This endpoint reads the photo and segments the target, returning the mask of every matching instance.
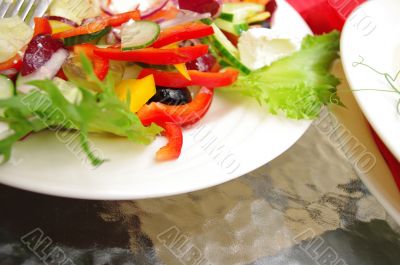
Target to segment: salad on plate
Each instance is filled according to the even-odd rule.
[[[157,161],[166,161],[180,158],[183,142],[183,131],[201,120],[207,113],[216,96],[223,97],[227,94],[234,94],[238,97],[251,97],[272,114],[285,116],[291,119],[313,119],[318,117],[321,107],[328,104],[341,104],[336,94],[337,79],[328,72],[332,63],[338,57],[339,33],[334,32],[318,36],[308,36],[301,39],[274,28],[274,13],[277,6],[275,0],[233,1],[148,0],[144,1],[101,0],[54,0],[45,16],[34,18],[34,29],[30,27],[17,17],[0,19],[0,154],[3,163],[8,161],[15,143],[44,130],[78,132],[81,146],[93,165],[99,165],[105,162],[91,151],[89,139],[92,134],[112,135],[126,138],[136,143],[149,144],[158,136],[165,136],[168,141],[155,155]]]

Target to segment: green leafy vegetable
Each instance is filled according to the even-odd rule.
[[[307,36],[303,41],[301,50],[287,57],[275,62],[271,65],[252,72],[248,75],[240,75],[238,81],[229,87],[227,91],[237,91],[241,93],[255,98],[261,103],[266,103],[270,112],[274,114],[281,113],[285,114],[287,117],[295,119],[312,119],[318,116],[322,106],[331,103],[342,104],[336,94],[336,87],[339,83],[339,80],[329,73],[332,62],[338,57],[339,45],[339,32],[335,31],[331,33],[319,36]]]
[[[156,135],[160,133],[162,129],[155,125],[148,127],[144,127],[138,117],[134,113],[130,112],[127,104],[121,103],[114,91],[114,84],[109,74],[104,83],[97,79],[90,62],[86,57],[81,55],[82,64],[87,75],[102,88],[102,92],[96,94],[89,90],[84,88],[79,88],[82,95],[80,102],[75,104],[68,101],[52,81],[48,80],[36,81],[30,83],[40,89],[31,92],[27,94],[21,94],[4,100],[0,100],[0,107],[5,109],[5,115],[0,120],[1,121],[8,123],[10,129],[7,134],[7,137],[0,137],[0,156],[3,156],[3,162],[7,161],[10,157],[13,144],[26,135],[32,132],[38,132],[47,129],[64,129],[77,130],[80,135],[80,141],[82,149],[87,155],[91,162],[95,166],[102,164],[104,160],[95,156],[90,149],[90,145],[88,137],[89,132],[110,133],[119,136],[127,137],[130,140],[138,143],[147,144],[151,142]]]

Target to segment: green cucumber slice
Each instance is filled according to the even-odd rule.
[[[0,76],[0,99],[5,99],[9,98],[13,96],[15,92],[15,88],[13,83],[7,76],[1,75]]]
[[[237,36],[240,36],[242,32],[247,31],[249,28],[248,24],[246,23],[235,24],[219,18],[220,19],[216,19],[214,22],[219,28],[225,31],[233,34]]]
[[[157,23],[150,21],[131,21],[126,23],[122,26],[121,33],[121,38],[122,50],[129,50],[145,48],[149,46],[155,42],[158,38],[160,33],[160,27]]]
[[[228,13],[221,13],[219,17],[221,19],[225,20],[229,22],[233,22],[234,20],[234,14]]]
[[[100,39],[111,31],[111,27],[107,27],[102,30],[89,34],[80,35],[67,38],[64,39],[64,45],[67,47],[73,46],[79,44],[85,43],[89,43]]]
[[[247,18],[261,12],[265,12],[265,6],[261,4],[244,2],[241,2],[237,3],[227,3],[223,5],[222,10],[222,14],[221,12],[220,18],[226,20],[230,22],[238,23],[242,23],[246,21]]]
[[[204,18],[200,20],[201,22],[207,25],[211,25],[213,22],[213,20],[209,18]]]
[[[237,68],[243,72],[243,73],[248,74],[252,71],[239,61],[239,52],[237,48],[232,44],[218,27],[214,24],[212,24],[212,26],[214,30],[214,35],[210,38],[212,38],[216,49],[231,63],[231,65]]]

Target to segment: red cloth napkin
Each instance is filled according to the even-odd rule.
[[[319,34],[329,32],[333,30],[333,29],[342,30],[344,24],[346,20],[351,13],[357,6],[366,1],[367,0],[287,0],[302,16],[309,25],[315,34]]]
[[[319,34],[329,32],[335,29],[342,30],[345,22],[348,17],[355,8],[367,0],[287,0],[302,16],[312,29],[314,33]],[[400,162],[391,153],[374,131],[371,128],[372,135],[380,151],[384,157],[391,171],[400,190]]]
[[[400,164],[398,160],[393,156],[389,150],[371,127],[371,131],[374,139],[377,144],[380,151],[384,157],[393,175],[399,189],[400,191]]]

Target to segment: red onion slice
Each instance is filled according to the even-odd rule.
[[[22,64],[21,73],[24,76],[28,75],[34,72],[41,67],[48,61],[50,60],[54,53],[61,49],[65,49],[63,44],[60,40],[52,38],[51,35],[38,35],[33,38],[28,45],[24,55]]]
[[[64,23],[73,27],[78,27],[79,25],[75,22],[69,19],[63,17],[57,16],[45,16],[45,18],[49,20],[53,20],[58,21]]]
[[[141,11],[141,15],[143,19],[144,19],[154,14],[162,9],[168,4],[169,0],[149,0],[145,1],[141,0],[136,0],[137,4],[133,7],[129,8],[131,10],[124,10],[126,11],[130,11],[138,9]],[[110,4],[108,1],[102,1],[101,6],[102,11],[107,14],[109,15],[113,15],[123,11],[122,10],[118,11],[113,5],[113,3]],[[145,2],[150,6],[148,7],[143,5],[143,2]],[[135,3],[135,0],[130,1]],[[117,1],[121,1],[119,0],[114,0]]]
[[[185,23],[187,23],[211,17],[211,13],[204,13],[202,14],[187,10],[179,10],[179,14],[177,15],[175,19],[169,20],[164,21],[159,24],[162,30],[163,29],[168,28],[177,25]]]
[[[142,10],[141,9],[139,4],[139,11],[140,9],[142,11],[141,16],[141,17],[145,19],[146,18],[156,13],[162,9],[168,4],[169,0],[155,0],[154,3],[151,8],[150,8],[146,10]]]
[[[98,21],[98,17],[94,17],[92,18],[86,18],[82,20],[81,25],[82,26],[87,25],[91,23],[96,21],[97,19]]]
[[[27,85],[30,81],[39,80],[50,79],[54,78],[68,57],[69,53],[66,49],[62,48],[52,54],[51,58],[42,66],[34,72],[28,75],[24,76],[19,76],[17,83],[17,91],[24,93],[29,93],[33,89],[37,89],[31,85]]]

